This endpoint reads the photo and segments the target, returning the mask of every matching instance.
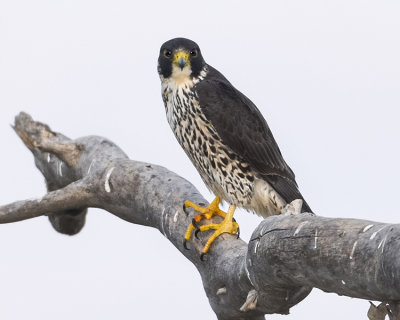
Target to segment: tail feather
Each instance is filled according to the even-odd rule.
[[[282,176],[274,175],[265,176],[265,179],[283,199],[288,203],[292,202],[294,200],[298,199],[302,199],[303,203],[301,212],[306,212],[313,213],[310,207],[301,194],[295,181]]]

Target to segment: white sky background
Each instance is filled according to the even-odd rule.
[[[285,158],[296,174],[300,189],[315,212],[326,217],[352,217],[395,223],[399,222],[400,160],[399,144],[400,130],[400,2],[340,0],[332,1],[145,1],[43,1],[1,0],[0,5],[0,161],[1,170],[0,204],[43,195],[45,188],[42,177],[34,165],[32,156],[10,127],[14,117],[21,109],[71,138],[94,134],[105,136],[118,144],[131,158],[163,165],[190,180],[208,199],[212,199],[194,168],[176,141],[166,121],[156,66],[159,48],[163,42],[177,36],[185,36],[199,43],[206,61],[221,71],[238,88],[255,102],[267,119]],[[156,230],[127,223],[104,211],[91,209],[84,230],[76,236],[70,237],[56,233],[44,217],[22,222],[0,226],[0,319],[216,319],[203,290],[198,271]],[[268,315],[268,319],[365,319],[369,302],[315,291],[307,299],[292,309],[289,316]],[[261,218],[239,211],[236,216],[241,226],[243,238],[247,241]]]

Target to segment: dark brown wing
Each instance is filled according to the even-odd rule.
[[[279,175],[294,180],[295,178],[294,174],[284,160],[277,144],[265,120],[260,112],[254,104],[244,95],[233,87],[226,78],[216,70],[210,67],[206,78],[198,83],[195,88],[198,96],[200,106],[206,117],[214,127],[225,144],[235,152],[255,170],[261,175]]]
[[[279,194],[288,202],[290,202],[295,199],[303,199],[297,187],[294,173],[286,163],[283,158],[279,148],[265,120],[260,112],[252,101],[232,86],[232,85],[223,75],[213,68],[209,66],[209,71],[206,77],[196,85],[195,90],[198,96],[200,106],[208,121],[210,121],[221,138],[224,144],[230,148],[257,173],[261,177],[270,183]]]

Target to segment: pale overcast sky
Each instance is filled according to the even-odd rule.
[[[166,121],[156,66],[160,44],[172,37],[183,36],[198,42],[207,62],[217,68],[238,88],[253,100],[267,119],[285,158],[296,174],[301,191],[314,211],[320,216],[361,218],[395,223],[399,222],[400,162],[399,142],[400,134],[400,2],[353,0],[319,1],[141,1],[1,0],[0,5],[0,121],[1,165],[0,203],[4,204],[21,199],[42,196],[45,191],[43,179],[34,165],[32,157],[10,127],[14,117],[21,109],[71,138],[94,134],[105,136],[118,144],[131,158],[163,165],[190,180],[208,199],[212,199],[196,171],[176,141]],[[84,230],[76,236],[70,237],[56,233],[44,217],[22,222],[0,226],[0,318],[9,320],[98,319],[216,319],[204,292],[198,272],[157,230],[130,224],[104,211],[91,209]],[[271,319],[314,320],[365,319],[369,302],[315,291],[292,310],[289,316],[267,316]],[[243,238],[248,239],[261,218],[239,211],[236,216],[241,226]]]

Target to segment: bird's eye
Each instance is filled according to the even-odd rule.
[[[193,57],[196,57],[197,55],[197,50],[194,49],[190,51],[190,55]]]
[[[164,52],[164,56],[168,58],[170,58],[172,55],[172,51],[168,49],[165,49]]]

